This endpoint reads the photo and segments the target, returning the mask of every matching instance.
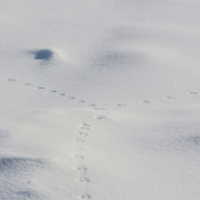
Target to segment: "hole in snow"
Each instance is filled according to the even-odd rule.
[[[53,54],[54,53],[50,50],[46,49],[41,49],[43,50],[39,50],[34,52],[35,56],[34,60],[35,59],[48,60],[52,58]]]

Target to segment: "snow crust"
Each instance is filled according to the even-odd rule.
[[[0,119],[0,199],[4,200],[11,199],[23,200],[27,199],[70,200],[84,199],[103,200],[176,200],[200,200],[200,122],[200,82],[199,58],[200,46],[200,2],[193,0],[92,0],[83,1],[61,0],[0,0],[0,36],[1,40],[0,57]]]

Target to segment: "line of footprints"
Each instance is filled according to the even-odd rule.
[[[77,165],[76,169],[79,173],[79,180],[77,180],[81,183],[88,184],[90,184],[91,181],[87,175],[87,170],[88,172],[87,165],[86,167],[83,163],[84,157],[84,144],[86,143],[87,139],[90,135],[90,125],[87,123],[83,122],[79,128],[80,130],[76,136],[75,141],[75,147],[74,145],[75,151],[74,157],[77,161]],[[67,95],[58,91],[54,90],[50,90],[45,88],[46,87],[39,86],[35,86],[30,83],[22,83],[18,82],[14,79],[8,79],[8,82],[12,82],[20,84],[23,84],[24,86],[31,87],[34,89],[42,90],[50,93],[55,94],[60,96],[74,100],[75,98],[76,97],[69,96],[67,97]],[[88,106],[93,107],[94,107],[94,109],[98,110],[104,115],[96,115],[94,118],[97,120],[102,120],[106,118],[105,115],[106,114],[107,115],[108,114],[105,108],[97,108],[95,104],[88,104]],[[87,193],[80,195],[79,198],[87,200],[88,199],[92,199],[91,195]],[[125,107],[128,105],[122,104],[117,104],[118,107]],[[187,93],[191,95],[195,95],[198,93],[193,91],[191,92]],[[141,103],[148,104],[151,102],[146,100],[144,101]],[[175,97],[168,96],[166,99],[174,99]],[[79,100],[79,102],[83,103],[87,103],[85,101],[81,100]]]
[[[44,87],[40,86],[35,86],[30,83],[21,83],[22,84],[25,86],[32,86],[37,89],[40,90],[46,91],[50,93],[53,93],[60,96],[64,97],[68,97],[68,98],[73,100],[76,98],[72,96],[68,96],[65,94],[55,90],[49,90]],[[192,95],[197,95],[197,92],[192,91],[190,92],[186,93]],[[19,83],[21,82],[18,82],[14,79],[8,79],[8,82],[14,82]],[[145,104],[149,104],[151,102],[148,100],[143,100],[145,101],[140,101]],[[128,105],[122,104],[117,104],[118,107],[125,107]],[[166,99],[173,99],[176,97],[171,96],[167,96]],[[83,103],[87,103],[83,100],[79,100],[79,102]],[[88,106],[94,106],[94,107],[97,105],[93,104],[89,104]]]
[[[84,122],[80,124],[79,129],[79,130],[76,135],[75,140],[75,147],[74,145],[75,151],[74,157],[77,161],[77,165],[76,170],[78,171],[79,175],[79,180],[77,180],[81,183],[84,183],[87,189],[88,183],[89,185],[91,181],[87,174],[88,168],[82,163],[84,163],[83,161],[85,157],[84,152],[85,143],[87,142],[87,138],[90,137],[90,126],[88,123]],[[98,110],[98,114],[96,113],[94,117],[95,120],[103,120],[107,118],[107,116],[109,113],[106,109],[100,108],[95,108]],[[82,199],[92,199],[91,195],[87,193],[86,193],[79,196]]]
[[[76,170],[78,171],[79,175],[79,180],[77,180],[81,183],[88,184],[92,181],[88,178],[87,174],[88,168],[83,164],[84,156],[84,144],[86,143],[87,139],[90,135],[90,126],[88,123],[84,122],[79,126],[79,131],[78,131],[74,140],[75,145],[73,146],[74,150],[74,152],[73,156],[77,161],[77,165],[75,169]],[[88,106],[93,107],[97,110],[99,114],[96,114],[94,117],[95,120],[102,120],[106,119],[106,115],[108,115],[109,114],[105,108],[99,108],[94,104],[88,104]],[[57,92],[56,90],[47,90],[43,87],[39,86],[35,86],[29,83],[25,83],[24,86],[33,86],[33,87],[38,89],[39,90],[43,90],[47,91],[51,93],[58,94],[61,96],[65,96],[65,94]],[[80,199],[86,199],[84,200],[91,199],[92,199],[91,195],[87,193],[86,193],[79,196]],[[8,79],[8,82],[14,82],[19,83],[14,79]],[[123,104],[118,104],[119,108],[120,107],[126,106]],[[75,97],[68,97],[71,99],[75,99]],[[79,101],[83,103],[86,101]]]
[[[90,125],[84,122],[83,122],[79,128],[80,130],[77,135],[75,139],[75,152],[74,156],[76,160],[77,158],[77,165],[76,169],[79,173],[79,179],[78,181],[82,183],[89,184],[91,182],[87,175],[87,166],[84,165],[82,161],[84,158],[84,143],[86,142],[87,138],[90,134],[89,135]],[[91,199],[91,195],[87,193],[80,195],[81,200],[82,199]]]

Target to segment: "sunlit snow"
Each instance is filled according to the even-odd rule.
[[[200,2],[193,0],[95,0],[80,1],[76,0],[0,0],[0,36],[1,40],[0,55],[0,164],[0,199],[4,200],[10,199],[23,200],[27,199],[64,200],[76,200],[80,199],[105,200],[200,200],[200,103],[200,55]]]

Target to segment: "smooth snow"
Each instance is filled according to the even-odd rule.
[[[196,200],[200,199],[200,125],[199,121],[200,115],[200,75],[199,71],[200,33],[200,2],[193,0],[111,0],[103,1],[39,0],[2,0],[0,8],[0,36],[1,40],[0,57],[0,94],[0,200],[14,199],[21,200],[27,199],[70,200],[86,199],[101,200]]]

